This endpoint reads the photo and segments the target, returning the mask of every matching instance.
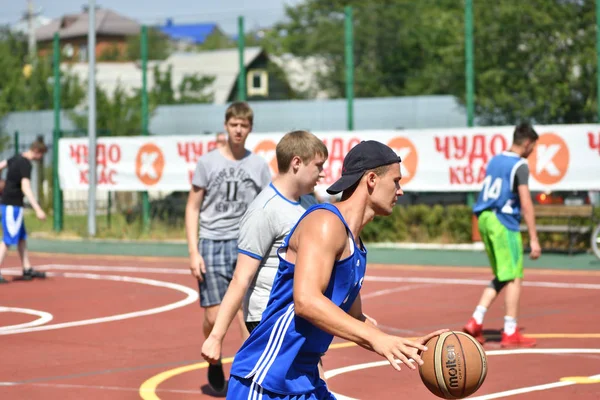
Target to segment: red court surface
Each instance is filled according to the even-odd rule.
[[[207,386],[206,365],[200,357],[202,311],[198,304],[196,284],[188,271],[186,258],[168,258],[92,256],[70,256],[31,254],[35,264],[50,273],[49,279],[30,282],[16,281],[0,286],[0,399],[207,399],[216,397]],[[530,350],[506,350],[499,347],[499,331],[503,323],[503,297],[488,313],[485,324],[489,370],[484,386],[469,399],[513,398],[518,399],[600,399],[600,271],[531,270],[527,272],[519,321],[524,333],[538,339],[538,346]],[[364,311],[377,320],[383,330],[407,337],[418,336],[440,328],[460,329],[470,316],[489,275],[485,268],[370,265],[362,293]],[[417,371],[395,371],[380,356],[337,339],[323,359],[330,389],[341,399],[434,399],[421,382]],[[235,322],[225,342],[224,361],[227,372],[241,338]],[[2,271],[9,280],[18,276],[17,259],[11,254]]]

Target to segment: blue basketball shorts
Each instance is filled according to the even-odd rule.
[[[2,214],[3,241],[7,246],[16,245],[22,240],[26,240],[27,236],[24,220],[24,211],[23,207],[0,204],[0,210]]]
[[[305,394],[285,395],[271,392],[263,388],[250,379],[241,379],[235,376],[230,376],[227,393],[227,400],[313,400],[336,400],[332,393],[330,393],[325,385],[319,387],[315,390]]]

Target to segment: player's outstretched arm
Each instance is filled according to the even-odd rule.
[[[200,254],[198,247],[198,227],[200,210],[204,195],[205,190],[203,188],[193,185],[189,193],[185,211],[185,221],[187,242],[190,259],[190,269],[193,276],[200,280],[202,280],[201,272],[205,272],[204,262]]]
[[[334,264],[343,254],[348,238],[345,227],[339,219],[329,211],[318,210],[313,212],[303,219],[291,239],[290,246],[293,246],[296,253],[293,294],[296,314],[329,333],[368,347],[369,344],[367,340],[369,329],[362,323],[351,317],[323,295],[329,283]]]
[[[36,215],[39,219],[44,220],[46,219],[46,215],[37,201],[32,191],[30,179],[26,178],[21,178],[21,185],[23,193],[36,213]]]
[[[397,371],[401,369],[398,360],[410,369],[418,368],[410,362],[411,357],[417,364],[423,364],[419,353],[426,350],[423,340],[413,340],[389,335],[372,326],[354,318],[335,305],[323,294],[329,284],[334,262],[342,256],[348,239],[348,235],[344,226],[337,217],[327,211],[315,211],[305,218],[294,234],[292,241],[295,245],[296,253],[294,280],[294,299],[296,315],[305,319],[326,332],[353,342],[386,358]],[[446,331],[442,329],[427,336],[431,337]]]
[[[360,292],[355,301],[349,310],[348,314],[360,321],[370,324],[377,327],[377,321],[373,318],[363,313],[362,308],[362,302]]]
[[[237,262],[235,272],[220,306],[214,327],[202,347],[202,355],[205,360],[211,363],[217,363],[221,356],[221,352],[222,342],[228,329],[240,308],[244,297],[259,267],[261,260],[239,253],[237,258]]]
[[[1,171],[7,167],[7,160],[4,160],[0,161],[0,171]]]
[[[367,349],[372,350],[388,359],[396,369],[401,369],[394,360],[396,358],[413,368],[405,354],[414,355],[415,360],[420,361],[417,351],[425,349],[422,344],[388,335],[368,324],[364,323],[349,315],[323,295],[329,283],[335,261],[344,255],[344,250],[348,241],[348,234],[343,224],[335,215],[327,211],[315,211],[305,218],[301,223],[294,234],[292,241],[295,245],[296,255],[293,295],[296,315],[305,319],[324,331],[339,337],[353,342]]]
[[[530,258],[537,259],[541,254],[541,249],[538,238],[535,221],[535,214],[530,192],[529,188],[526,184],[522,184],[517,186],[522,209],[523,217],[527,226],[530,240],[530,248],[531,246]]]

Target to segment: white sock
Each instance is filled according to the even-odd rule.
[[[507,335],[511,335],[515,333],[516,331],[517,324],[517,320],[514,318],[509,316],[505,316],[504,319],[504,333]]]
[[[475,320],[477,324],[481,325],[483,322],[485,314],[488,308],[481,306],[478,305],[475,310],[472,316]]]

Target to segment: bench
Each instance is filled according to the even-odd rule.
[[[573,254],[573,247],[577,238],[591,231],[593,227],[594,209],[593,205],[534,205],[534,209],[536,220],[536,228],[538,233],[563,233],[569,235],[569,240],[568,255]],[[539,224],[539,218],[552,218],[553,222],[550,224]],[[520,227],[521,232],[527,232],[527,227],[523,222]],[[580,220],[588,218],[588,222],[582,225]],[[564,222],[560,223],[553,223],[558,220]]]

